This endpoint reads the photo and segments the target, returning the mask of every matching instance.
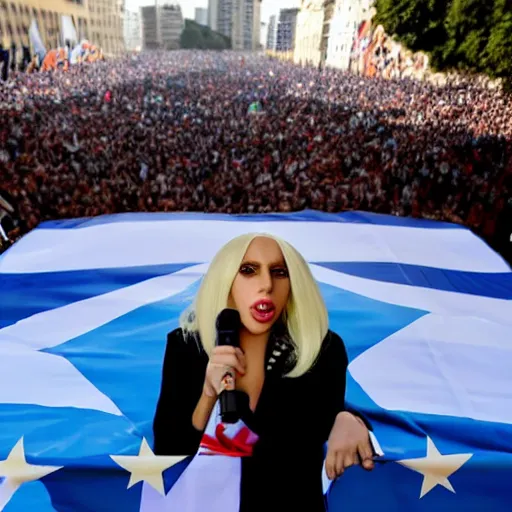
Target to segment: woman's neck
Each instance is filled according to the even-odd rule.
[[[269,332],[258,335],[253,334],[243,329],[240,333],[240,346],[246,355],[251,354],[255,355],[261,353],[265,354],[269,338]]]
[[[251,410],[254,412],[262,390],[265,376],[265,358],[267,345],[269,338],[269,333],[261,335],[254,335],[246,331],[240,332],[240,348],[244,351],[246,363],[246,373],[241,377],[236,380],[237,389],[244,392],[248,395]]]

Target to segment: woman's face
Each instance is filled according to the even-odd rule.
[[[288,302],[291,289],[288,272],[282,252],[276,241],[265,237],[256,237],[251,243],[248,248],[232,285],[229,301],[229,305],[239,311],[243,327],[252,334],[260,335],[269,331],[274,324],[280,317]]]

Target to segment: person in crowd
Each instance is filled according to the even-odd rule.
[[[242,67],[236,53],[180,51],[139,55],[48,73],[16,73],[7,83],[0,83],[0,193],[9,192],[18,205],[20,237],[46,219],[77,217],[132,211],[193,211],[235,213],[289,212],[308,208],[332,212],[362,210],[465,224],[495,247],[508,247],[510,230],[497,229],[509,216],[512,181],[512,100],[503,91],[484,87],[475,81],[463,80],[443,86],[406,79],[365,78],[335,70],[307,68],[259,56],[246,56]],[[255,103],[262,105],[257,115],[247,111]],[[111,91],[110,102],[105,102],[105,91]]]

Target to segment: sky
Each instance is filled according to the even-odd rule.
[[[263,0],[262,5],[262,12],[261,21],[267,24],[271,15],[277,13],[281,8],[298,7],[300,3],[300,0]],[[181,4],[184,15],[184,17],[194,19],[196,7],[207,7],[208,3],[208,0],[167,0],[168,3],[172,3],[176,2]],[[145,5],[154,5],[154,0],[126,0],[126,8],[130,10],[135,10],[139,7]],[[165,0],[158,0],[163,4]]]

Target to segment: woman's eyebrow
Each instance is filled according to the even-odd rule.
[[[245,260],[240,264],[243,265],[249,265],[257,267],[261,267],[262,263],[250,260],[245,261]],[[282,260],[278,260],[280,261],[268,263],[270,264],[267,265],[271,267],[280,266],[286,266],[286,263]]]

